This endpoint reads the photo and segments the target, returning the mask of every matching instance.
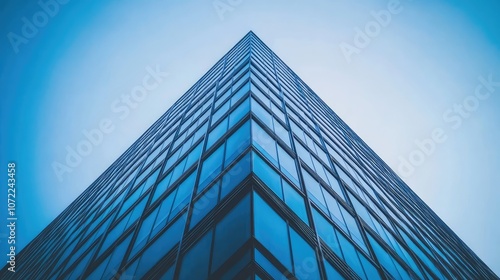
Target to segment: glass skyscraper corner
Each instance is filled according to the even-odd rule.
[[[89,187],[18,255],[17,272],[13,274],[4,268],[0,273],[0,279],[376,279],[499,279],[444,223],[325,103],[253,33],[249,32],[192,87]]]

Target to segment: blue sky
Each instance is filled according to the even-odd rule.
[[[498,128],[500,121],[500,71],[500,19],[497,15],[500,5],[499,1],[448,1],[442,0],[358,1],[250,0],[228,1],[152,1],[75,1],[49,6],[50,16],[40,15],[43,7],[35,1],[3,1],[0,5],[0,39],[1,138],[1,166],[12,160],[17,163],[18,184],[17,188],[18,244],[22,248],[33,238],[87,187],[166,110],[248,31],[252,30],[270,47],[365,140],[454,231],[498,274],[500,254],[495,248],[500,248],[499,197],[500,136]],[[102,121],[109,121],[113,127],[71,171],[58,178],[53,168],[55,162],[64,163],[69,149],[76,149],[85,138],[85,133],[97,129]],[[167,72],[139,103],[129,106],[123,100],[151,71]],[[128,114],[118,113],[115,107],[127,105]],[[36,22],[39,26],[25,27],[24,18],[31,23]],[[437,130],[441,136],[430,141]],[[407,160],[412,166],[400,167]],[[7,199],[3,190],[0,199]],[[7,246],[2,238],[0,246]]]

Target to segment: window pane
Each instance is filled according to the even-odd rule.
[[[249,146],[250,142],[250,125],[248,121],[244,124],[228,138],[226,145],[225,167],[233,160],[233,159],[239,155]]]
[[[294,141],[296,148],[298,156],[313,170],[315,170],[314,166],[312,162],[310,153],[297,141]]]
[[[235,277],[251,260],[251,258],[250,251],[248,251],[241,257],[240,257],[238,261],[232,264],[232,265],[220,278],[220,280],[226,280],[239,279]],[[249,280],[252,278],[246,278]]]
[[[234,104],[250,90],[250,83],[248,83],[243,86],[235,93],[231,99],[231,103],[232,105]],[[239,81],[243,81],[246,77],[244,77]]]
[[[295,160],[282,148],[278,145],[278,150],[280,166],[280,169],[298,185],[298,175],[295,163]]]
[[[342,255],[338,241],[333,226],[317,211],[313,207],[312,211],[314,222],[315,222],[316,230],[320,238],[322,238],[329,247],[340,257],[342,257]]]
[[[255,122],[252,122],[252,139],[257,148],[272,162],[277,165],[278,164],[278,160],[276,146],[276,141],[263,129]]]
[[[181,217],[174,223],[157,239],[144,251],[138,265],[135,275],[136,277],[141,278],[164,256],[172,249],[174,245],[178,243],[183,233],[183,229],[185,220],[185,215]]]
[[[200,182],[200,186],[198,188],[197,193],[204,189],[205,186],[211,181],[220,173],[222,166],[222,162],[224,150],[224,143],[204,161],[203,164],[199,182]]]
[[[320,279],[320,274],[315,252],[311,246],[300,236],[292,229],[290,230],[291,245],[294,263],[294,269],[297,279]]]
[[[193,149],[187,157],[185,169],[189,168],[191,166],[195,163],[197,162],[200,157],[202,150],[202,143],[204,142],[202,142],[194,149]]]
[[[229,119],[229,126],[231,127],[237,123],[240,120],[249,112],[250,108],[250,101],[251,100],[247,99],[244,101],[230,114]]]
[[[365,257],[361,254],[359,254],[359,259],[360,257],[361,262],[366,274],[369,278],[370,280],[373,279],[378,280],[376,279],[381,279],[379,274],[375,266]]]
[[[324,260],[325,267],[327,278],[329,280],[345,279],[328,261]]]
[[[209,136],[208,135],[207,145],[206,149],[209,149],[216,141],[220,139],[223,134],[227,131],[228,122],[228,118],[225,118],[221,123],[217,125],[217,127],[213,129]]]
[[[283,185],[284,199],[286,203],[306,224],[309,224],[309,221],[308,221],[304,199],[294,188],[285,181],[283,179]]]
[[[326,172],[329,182],[330,187],[341,197],[345,199],[344,195],[341,188],[339,181],[328,171],[326,171]]]
[[[194,187],[194,183],[196,178],[196,171],[195,171],[179,185],[176,196],[174,201],[169,219],[172,219],[180,210],[186,206],[192,193]]]
[[[269,100],[261,91],[259,88],[253,85],[252,86],[252,93],[260,100],[265,104],[266,104],[268,107],[270,102]]]
[[[368,239],[372,247],[377,258],[381,264],[394,278],[399,279],[410,279],[410,276],[406,273],[392,256],[373,238],[368,234]],[[401,276],[400,273],[404,273]]]
[[[269,188],[279,197],[283,200],[283,196],[281,186],[281,180],[280,175],[275,172],[260,156],[253,152],[253,172],[263,181],[265,185]]]
[[[369,252],[363,241],[363,239],[361,235],[361,233],[356,222],[354,218],[347,210],[342,207],[341,206],[341,210],[343,214],[344,219],[350,235],[358,245],[362,248],[368,253]]]
[[[154,224],[158,211],[158,206],[153,212],[149,214],[147,218],[145,219],[144,220],[142,224],[132,251],[131,256],[135,255],[136,252],[143,247],[148,239],[150,233]]]
[[[256,238],[260,242],[286,267],[291,271],[292,269],[288,235],[287,225],[281,217],[256,194],[254,196],[254,221],[255,225],[254,229]],[[281,238],[274,238],[278,236]]]
[[[151,236],[153,236],[166,224],[168,216],[169,216],[172,204],[175,197],[176,191],[174,191],[166,197],[162,203],[158,206],[160,210],[157,218],[153,227],[153,232],[152,230]]]
[[[339,233],[337,236],[339,240],[340,245],[342,249],[344,259],[349,266],[358,274],[361,278],[366,279],[363,268],[358,257],[358,253],[356,249],[352,243],[348,240],[343,235]]]
[[[209,231],[203,238],[197,242],[183,258],[180,272],[179,279],[185,280],[200,279],[206,279],[208,275],[209,261],[210,257],[212,236],[212,231]]]
[[[163,275],[160,279],[161,280],[173,280],[175,268],[175,266],[173,266],[169,268]]]
[[[214,248],[212,260],[212,271],[216,271],[223,262],[242,246],[245,241],[249,239],[250,235],[250,198],[248,194],[244,199],[227,214],[217,225],[215,229]]]
[[[322,193],[322,188],[319,183],[319,182],[314,179],[307,171],[303,170],[303,175],[305,187],[309,194],[311,194],[311,198],[320,208],[326,212],[327,212],[326,204]]]
[[[217,203],[218,199],[218,195],[220,186],[220,181],[210,187],[210,189],[205,192],[194,204],[190,225],[190,228],[192,228],[204,217],[214,208]]]
[[[127,224],[126,228],[128,227],[138,219],[141,215],[145,207],[147,200],[148,196],[146,195],[141,201],[141,202],[134,207],[133,211],[129,214],[130,216],[130,218]]]
[[[230,107],[229,101],[227,101],[213,114],[212,119],[212,124],[216,123],[229,109]]]
[[[110,260],[105,271],[103,273],[104,276],[110,276],[115,275],[123,259],[129,245],[132,235],[130,234],[121,244],[114,248],[114,250],[110,258]]]
[[[250,153],[248,153],[225,174],[222,179],[221,190],[220,201],[230,192],[244,179],[250,174]]]
[[[331,218],[343,229],[347,231],[342,214],[339,207],[340,207],[336,199],[330,194],[326,191],[324,193],[326,202],[327,202],[329,213]]]
[[[275,118],[274,121],[274,130],[275,134],[279,136],[282,141],[287,144],[288,147],[291,147],[291,143],[289,133]]]
[[[251,109],[254,114],[264,123],[271,129],[273,128],[272,119],[272,118],[271,114],[267,112],[264,108],[253,99],[251,101]]]
[[[286,277],[259,251],[255,249],[255,260],[267,273],[273,277],[273,279],[283,279]]]

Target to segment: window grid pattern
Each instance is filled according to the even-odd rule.
[[[117,275],[171,279],[240,278],[263,279],[273,278],[326,279],[350,278],[371,279],[465,279],[496,278],[494,274],[378,156],[281,60],[251,31],[220,60],[192,87],[38,236],[20,253],[16,278],[73,279],[79,277],[97,279],[115,279]],[[12,276],[3,271],[0,276],[3,280]],[[279,235],[272,238],[269,231]]]

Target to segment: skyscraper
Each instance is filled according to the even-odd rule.
[[[251,31],[225,55],[88,188],[19,254],[15,275],[3,268],[0,279],[328,279],[499,279],[374,152],[288,67]]]

